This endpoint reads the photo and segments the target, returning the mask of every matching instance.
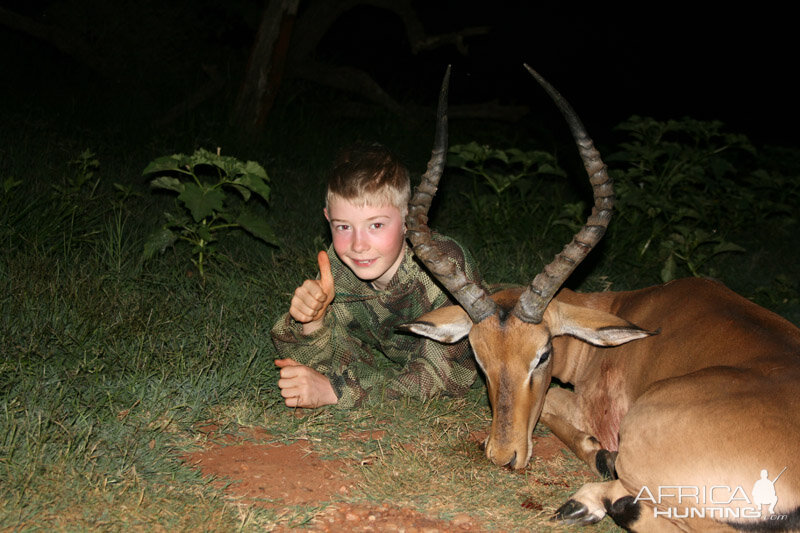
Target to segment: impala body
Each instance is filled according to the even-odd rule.
[[[529,286],[493,294],[467,279],[431,243],[426,214],[441,176],[446,148],[446,77],[442,92],[436,142],[430,164],[409,206],[407,222],[415,252],[460,304],[438,309],[405,326],[407,330],[449,343],[467,336],[486,377],[493,416],[485,454],[495,464],[523,469],[535,453],[531,437],[536,422],[541,421],[605,481],[586,484],[555,512],[554,520],[589,525],[609,515],[621,526],[633,531],[800,531],[800,329],[715,282],[694,278],[629,292],[576,293],[559,287],[601,238],[609,222],[614,201],[612,184],[598,153],[571,107],[544,79],[529,69],[560,107],[572,131],[594,189],[595,206],[585,226]],[[574,388],[550,387],[552,377]]]

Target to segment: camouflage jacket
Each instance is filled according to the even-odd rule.
[[[445,291],[430,276],[410,249],[406,249],[405,258],[385,290],[376,290],[358,278],[340,261],[332,248],[328,249],[335,286],[335,296],[328,310],[321,328],[310,335],[302,335],[300,324],[285,313],[270,332],[280,358],[290,358],[314,369],[328,377],[338,398],[338,406],[342,408],[356,407],[365,403],[407,396],[424,400],[438,394],[463,395],[477,378],[473,354],[466,339],[453,344],[445,344],[396,330],[398,325],[415,320],[424,313],[454,302]],[[434,233],[434,239],[443,243],[446,252],[471,280],[480,281],[474,261],[467,251],[451,239]]]

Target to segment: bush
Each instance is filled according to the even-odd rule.
[[[627,138],[603,155],[615,184],[616,202],[615,217],[603,242],[606,261],[619,261],[626,265],[626,271],[657,272],[663,282],[686,274],[697,276],[716,274],[710,260],[726,254],[743,252],[744,248],[733,241],[732,235],[751,226],[755,220],[792,216],[791,203],[800,200],[799,188],[794,181],[773,170],[754,168],[756,151],[745,136],[724,132],[722,123],[685,119],[662,122],[651,118],[634,116],[617,127]],[[516,148],[500,149],[471,143],[451,147],[448,165],[473,176],[473,186],[466,194],[469,207],[487,235],[503,235],[513,226],[532,227],[531,215],[544,201],[539,191],[545,175],[565,176],[553,155],[543,152],[524,152]],[[575,202],[560,207],[548,218],[550,226],[562,225],[575,232],[586,220],[586,202]],[[546,227],[536,231],[545,234]]]
[[[254,161],[243,162],[231,156],[221,156],[219,151],[215,154],[200,148],[193,155],[176,154],[159,158],[153,161],[144,169],[143,174],[158,174],[151,182],[151,187],[178,193],[175,211],[163,213],[167,221],[146,240],[144,248],[144,258],[148,259],[158,252],[162,252],[177,241],[182,240],[192,245],[193,264],[197,267],[201,280],[205,280],[205,265],[216,253],[215,243],[222,233],[234,229],[242,229],[251,235],[271,245],[277,245],[277,238],[265,219],[246,205],[254,193],[266,202],[270,194],[269,179],[263,167]],[[228,190],[236,191],[244,202],[240,204],[228,195]]]

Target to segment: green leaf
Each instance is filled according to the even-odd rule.
[[[464,168],[467,162],[465,158],[464,158],[459,154],[452,152],[450,152],[447,157],[446,165],[450,167],[460,168]]]
[[[236,176],[244,172],[245,164],[233,156],[220,156],[216,164],[216,166],[222,170],[227,178],[228,179],[232,179]]]
[[[267,182],[266,173],[262,176],[257,173],[248,173],[250,172],[244,174],[232,183],[243,186],[247,188],[262,197],[265,201],[269,201],[270,192],[270,188]],[[249,198],[245,198],[246,201]]]
[[[267,243],[277,246],[279,242],[277,237],[272,229],[263,217],[257,215],[249,211],[244,211],[239,216],[236,222],[249,233]]]
[[[187,158],[188,159],[187,163],[194,167],[200,165],[210,165],[219,167],[220,160],[220,156],[218,156],[214,153],[202,148],[195,151],[192,155]]]
[[[157,253],[162,253],[169,246],[173,245],[177,238],[177,235],[168,228],[160,228],[149,235],[144,244],[143,257],[146,261],[147,260]]]
[[[205,190],[193,183],[187,183],[178,198],[191,212],[195,222],[199,222],[205,218],[224,208],[223,204],[225,196],[224,192],[218,189],[209,189]]]
[[[538,172],[555,176],[566,177],[566,172],[559,167],[548,163],[543,163],[538,167]]]
[[[197,225],[195,229],[197,236],[201,239],[206,243],[212,242],[216,240],[211,230],[208,225]]]
[[[268,176],[264,168],[258,163],[254,161],[247,161],[245,165],[244,164],[243,174],[250,174],[260,178],[265,181],[268,181]]]
[[[180,211],[174,212],[170,212],[168,211],[164,212],[164,217],[166,221],[165,227],[184,227],[189,224],[191,219],[187,215],[185,210],[181,209]]]
[[[9,193],[13,189],[24,183],[20,180],[16,180],[11,177],[7,177],[3,182],[3,193]]]
[[[236,181],[230,184],[242,197],[245,202],[249,201],[251,196],[251,192],[248,188],[238,184]]]
[[[185,185],[178,179],[173,177],[165,176],[161,176],[152,180],[150,184],[150,188],[157,188],[175,191],[176,192],[181,193],[184,191]]]
[[[737,253],[744,252],[747,250],[741,246],[731,242],[722,242],[715,246],[712,254],[727,253]]]
[[[670,255],[665,262],[660,274],[662,282],[667,283],[675,278],[676,263],[674,257],[674,255]]]
[[[507,164],[509,163],[509,159],[505,151],[497,149],[491,151],[490,156],[503,162]]]
[[[143,175],[159,172],[170,171],[183,170],[190,161],[186,155],[182,154],[172,154],[174,155],[160,157],[150,162],[144,170]]]
[[[456,160],[459,161],[458,167],[465,166],[467,162],[485,161],[486,160],[488,148],[480,145],[474,141],[467,144],[455,145],[450,148],[449,152],[451,156],[455,156]]]

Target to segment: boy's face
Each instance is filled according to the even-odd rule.
[[[381,207],[357,206],[347,200],[334,195],[324,212],[330,224],[334,248],[340,260],[350,268],[359,279],[372,283],[375,288],[384,289],[392,278],[402,262],[405,240],[404,216],[398,208],[390,205]]]

